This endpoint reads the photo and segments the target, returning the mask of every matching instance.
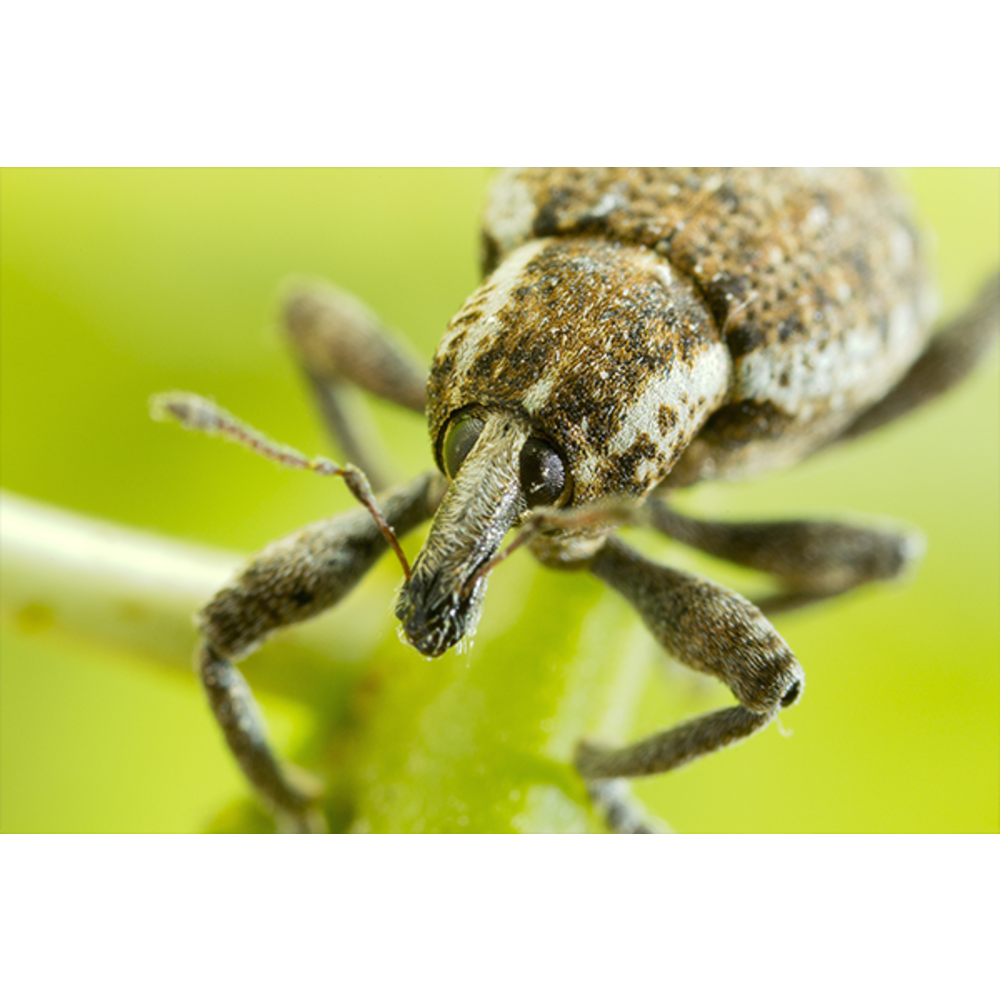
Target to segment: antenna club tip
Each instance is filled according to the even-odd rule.
[[[217,426],[216,408],[208,401],[198,395],[184,392],[168,392],[154,395],[148,400],[151,418],[162,422],[175,421],[190,429],[210,430]]]

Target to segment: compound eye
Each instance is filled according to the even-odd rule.
[[[566,486],[567,478],[563,460],[553,447],[544,440],[537,438],[530,438],[523,447],[520,458],[520,483],[529,507],[552,506],[562,497]]]
[[[443,451],[443,459],[446,473],[450,479],[454,479],[459,469],[478,439],[484,427],[484,421],[476,416],[464,415],[453,422],[447,433]]]

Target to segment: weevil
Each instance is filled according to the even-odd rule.
[[[1000,280],[994,276],[964,315],[936,331],[934,294],[923,239],[890,175],[877,170],[766,168],[559,169],[506,170],[494,182],[481,226],[484,281],[451,321],[427,374],[367,309],[344,292],[319,284],[297,288],[286,301],[283,325],[328,427],[350,464],[304,460],[197,397],[171,393],[156,400],[156,413],[238,440],[279,461],[341,476],[364,507],[301,530],[267,548],[199,614],[198,671],[228,745],[252,786],[288,828],[308,832],[323,828],[314,793],[291,776],[269,747],[251,692],[235,665],[275,630],[312,617],[337,603],[391,545],[406,572],[394,609],[402,639],[427,657],[438,657],[474,631],[492,568],[522,546],[547,567],[591,573],[622,595],[673,659],[726,683],[738,702],[619,749],[581,739],[573,763],[612,828],[626,833],[651,830],[621,793],[621,780],[668,771],[755,734],[803,695],[804,670],[767,617],[902,574],[921,550],[915,535],[824,521],[714,522],[683,516],[670,503],[676,491],[710,480],[738,480],[779,470],[891,422],[960,382],[988,349],[1000,327]],[[436,470],[388,490],[375,457],[356,431],[342,393],[347,382],[427,417]],[[755,603],[709,580],[656,563],[619,540],[616,531],[634,524],[773,578],[776,591]],[[429,519],[430,530],[411,571],[395,539]]]

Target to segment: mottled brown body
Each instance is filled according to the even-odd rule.
[[[484,215],[484,262],[489,278],[456,318],[435,359],[429,386],[431,430],[435,435],[450,411],[475,400],[522,406],[542,427],[560,426],[574,464],[584,452],[571,439],[587,436],[606,464],[599,474],[616,493],[641,495],[670,472],[670,485],[686,485],[703,479],[744,477],[794,463],[829,442],[860,412],[899,380],[929,338],[934,307],[923,250],[905,201],[884,172],[859,169],[738,168],[540,168],[505,172],[496,182]],[[540,284],[570,282],[570,267],[559,260],[580,247],[579,274],[597,257],[611,269],[616,254],[625,262],[647,247],[646,271],[656,276],[652,255],[663,264],[661,301],[647,286],[644,307],[631,312],[632,337],[603,353],[584,282],[561,292],[560,307],[576,297],[577,306],[557,316],[541,308],[516,308],[520,288],[530,288],[529,307],[541,297]],[[643,429],[622,438],[626,447],[607,448],[623,420],[621,413],[654,378],[671,377],[670,364],[717,341],[725,345],[731,371],[715,397],[689,399],[656,414]],[[511,257],[534,240],[555,240],[525,265],[522,282],[509,274]],[[560,398],[539,399],[532,387],[554,379],[564,387]],[[462,351],[469,360],[456,380],[456,359]],[[616,484],[607,466],[626,463]],[[504,308],[484,309],[500,295],[508,301]],[[618,293],[627,295],[634,283],[620,278]],[[575,476],[579,485],[593,477],[589,468]],[[575,503],[593,498],[584,485]],[[669,327],[673,351],[665,346],[664,327]],[[609,372],[604,385],[593,385],[602,370]],[[555,324],[565,338],[555,344]]]
[[[525,541],[543,564],[589,572],[625,597],[671,657],[726,684],[738,702],[616,750],[581,740],[573,761],[594,803],[618,831],[651,832],[614,780],[670,770],[756,733],[802,696],[805,672],[768,618],[873,582],[896,578],[919,557],[923,545],[911,532],[796,520],[744,523],[698,521],[666,506],[670,490],[708,479],[739,478],[792,464],[832,443],[863,435],[932,399],[964,378],[995,340],[1000,323],[1000,282],[995,276],[967,313],[931,336],[932,297],[920,241],[905,204],[884,173],[860,169],[730,168],[554,169],[507,171],[493,187],[483,223],[485,281],[452,320],[426,378],[360,305],[332,288],[301,288],[285,307],[286,328],[329,428],[347,455],[368,471],[378,466],[349,419],[341,389],[347,381],[414,411],[425,410],[439,470],[374,499],[363,471],[279,447],[206,401],[174,395],[157,409],[195,428],[225,435],[286,464],[340,476],[366,508],[311,526],[266,549],[202,611],[198,666],[211,706],[247,778],[289,827],[309,832],[324,826],[312,794],[287,775],[271,751],[250,692],[234,664],[275,629],[311,617],[342,598],[387,546],[397,549],[406,576],[394,607],[402,637],[423,655],[436,658],[474,632],[491,570]],[[654,529],[679,542],[770,576],[777,588],[753,602],[706,579],[651,562],[612,535],[626,522]],[[395,538],[430,516],[431,529],[411,571]],[[521,528],[514,542],[502,548],[511,528]]]

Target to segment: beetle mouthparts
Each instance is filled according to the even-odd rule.
[[[418,596],[414,594],[411,582],[407,582],[400,593],[395,612],[401,624],[399,628],[400,637],[423,655],[437,658],[473,631],[479,618],[486,581],[482,576],[467,594],[459,590],[448,590],[436,579]]]

